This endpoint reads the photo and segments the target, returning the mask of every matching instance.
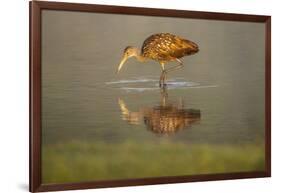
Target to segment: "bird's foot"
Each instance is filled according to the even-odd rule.
[[[163,70],[160,77],[159,83],[159,87],[162,88],[166,87],[167,85],[165,82],[167,74],[167,71],[165,70]]]
[[[159,83],[159,87],[162,88],[166,88],[167,86],[167,84],[165,83]]]

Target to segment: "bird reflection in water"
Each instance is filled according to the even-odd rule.
[[[201,114],[200,110],[196,109],[186,109],[181,101],[176,104],[174,104],[168,101],[168,94],[166,88],[161,88],[161,98],[160,105],[149,107],[144,107],[135,112],[130,111],[123,100],[119,98],[118,102],[119,104],[122,115],[122,119],[133,125],[138,125],[144,123],[148,129],[154,133],[161,134],[170,134],[178,132],[180,130],[188,128],[192,125],[200,122]]]

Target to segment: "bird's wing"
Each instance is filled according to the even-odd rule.
[[[177,36],[174,36],[166,51],[167,51],[167,55],[168,54],[172,57],[176,58],[180,58],[184,56],[193,54],[199,51],[197,44],[189,40],[183,39]]]
[[[151,58],[156,60],[160,60],[167,61],[172,60],[176,58],[180,58],[186,55],[189,55],[198,52],[198,46],[194,43],[188,40],[183,39],[177,36],[167,33],[161,33],[159,34],[155,34],[147,38],[144,42],[142,48],[142,54],[146,57]]]
[[[161,48],[161,42],[163,38],[162,39],[162,34],[156,34],[149,36],[144,42],[142,48],[142,55],[145,57],[150,58],[156,60],[164,60],[166,51],[165,50],[162,46]]]

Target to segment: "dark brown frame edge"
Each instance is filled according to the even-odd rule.
[[[254,15],[226,13],[204,12],[147,8],[114,6],[87,4],[54,2],[29,1],[30,17],[30,32],[29,36],[30,40],[30,90],[30,132],[29,163],[30,167],[29,176],[29,192],[48,191],[71,190],[80,189],[99,188],[108,187],[146,185],[172,183],[177,183],[203,181],[237,179],[250,178],[271,177],[271,17],[263,15]],[[185,176],[174,176],[151,178],[116,180],[88,182],[60,184],[42,184],[41,179],[41,12],[43,9],[67,11],[73,11],[92,12],[117,14],[138,15],[172,17],[202,19],[248,22],[266,23],[265,52],[265,138],[265,171],[242,172],[234,173],[212,174]]]

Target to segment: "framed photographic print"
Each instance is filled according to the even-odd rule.
[[[34,192],[155,184],[249,178],[270,177],[271,173],[271,20],[269,16],[143,8],[52,2],[30,1],[30,191]]]

